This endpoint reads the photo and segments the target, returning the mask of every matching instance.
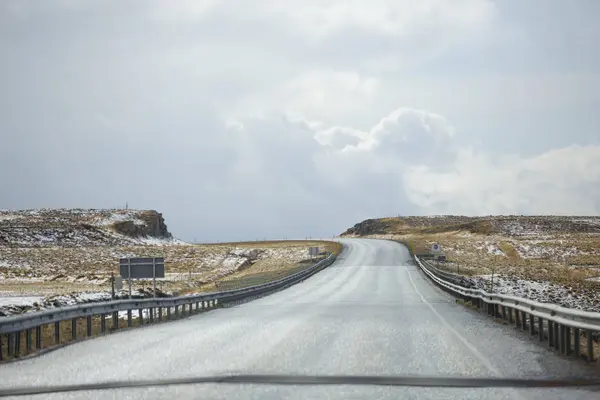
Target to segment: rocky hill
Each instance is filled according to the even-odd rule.
[[[548,235],[552,236],[576,233],[600,234],[600,217],[552,216],[487,216],[483,217],[449,216],[444,215],[440,216],[412,216],[393,218],[369,219],[358,223],[344,232],[341,236],[357,236],[384,235],[388,234],[399,235],[418,233],[429,234],[463,231],[476,234],[491,235],[496,234],[511,237],[522,237]]]
[[[0,247],[29,247],[52,246],[70,247],[77,246],[109,246],[135,244],[146,239],[163,239],[167,240],[172,238],[161,214],[153,210],[57,209],[33,209],[35,210],[0,211]]]

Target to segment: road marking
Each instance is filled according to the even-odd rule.
[[[410,272],[407,272],[411,283],[415,291],[420,297],[422,300],[448,329],[453,333],[455,337],[467,347],[482,363],[485,367],[499,377],[503,378],[504,377],[491,363],[488,359],[484,356],[470,343],[455,330],[437,311],[429,302],[427,302],[421,293],[417,288],[411,276]]]
[[[435,309],[429,302],[427,302],[416,286],[409,271],[407,271],[408,276],[411,283],[415,291],[420,297],[422,300],[448,329],[452,332],[452,334],[468,348],[483,364],[487,368],[499,378],[506,378],[500,371],[496,369],[490,361],[483,355],[470,343],[465,339],[453,328],[450,325]],[[510,390],[515,394],[515,398],[522,399],[526,399],[529,398],[516,390]]]

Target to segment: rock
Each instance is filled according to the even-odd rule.
[[[168,239],[173,237],[168,230],[163,218],[162,214],[152,210],[139,213],[138,218],[142,220],[145,223],[139,226],[132,221],[119,221],[114,223],[113,227],[115,231],[126,236],[133,237],[149,237],[164,238]]]

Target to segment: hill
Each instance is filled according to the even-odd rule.
[[[156,239],[169,240],[173,238],[169,232],[161,214],[153,210],[56,209],[38,209],[36,210],[0,211],[0,246],[15,247],[22,247],[59,246],[63,247],[86,246],[108,246],[134,244],[140,243],[145,239]]]
[[[545,235],[554,236],[565,234],[582,233],[600,234],[600,217],[546,216],[490,216],[484,217],[444,216],[412,216],[393,218],[369,219],[358,223],[344,232],[341,236],[363,236],[377,234],[392,234],[441,233],[460,231],[486,235],[497,234],[513,237],[537,237]]]

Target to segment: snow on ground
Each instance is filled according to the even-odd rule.
[[[7,297],[0,297],[0,308],[5,306],[14,305],[22,306],[31,305],[34,303],[42,301],[43,297],[27,296],[9,296]],[[0,296],[4,296],[7,294],[0,293]]]
[[[137,212],[130,210],[116,210],[110,214],[106,217],[95,217],[93,220],[93,224],[100,227],[113,225],[114,223],[127,221],[131,221],[135,225],[141,226],[145,224],[145,222],[137,217]]]
[[[190,245],[190,243],[183,241],[179,239],[148,237],[143,237],[139,238],[133,238],[132,241],[140,244],[149,245],[161,246],[174,245]]]
[[[540,246],[530,242],[525,243],[521,242],[513,245],[521,258],[549,258],[547,257],[562,258],[571,257],[584,253],[575,247],[566,248],[546,246]]]
[[[487,252],[494,255],[505,256],[505,253],[501,250],[499,248],[497,244],[491,243],[486,242],[487,246]]]
[[[493,280],[493,290],[490,288],[492,280],[492,275],[478,275],[472,277],[466,278],[474,287],[500,294],[505,294],[528,299],[544,303],[555,304],[568,308],[578,309],[586,311],[600,312],[600,293],[590,294],[585,294],[578,293],[571,288],[546,281],[532,281],[511,277],[499,275],[494,275]]]
[[[109,301],[111,300],[111,293],[108,291],[98,291],[96,292],[80,292],[61,295],[55,295],[43,297],[0,297],[0,317],[28,313],[81,304]],[[132,298],[148,298],[152,297],[152,292],[148,290],[138,290],[132,293]],[[128,293],[126,290],[122,290],[116,293],[116,299],[128,299]],[[161,297],[172,295],[172,293],[161,294]]]

